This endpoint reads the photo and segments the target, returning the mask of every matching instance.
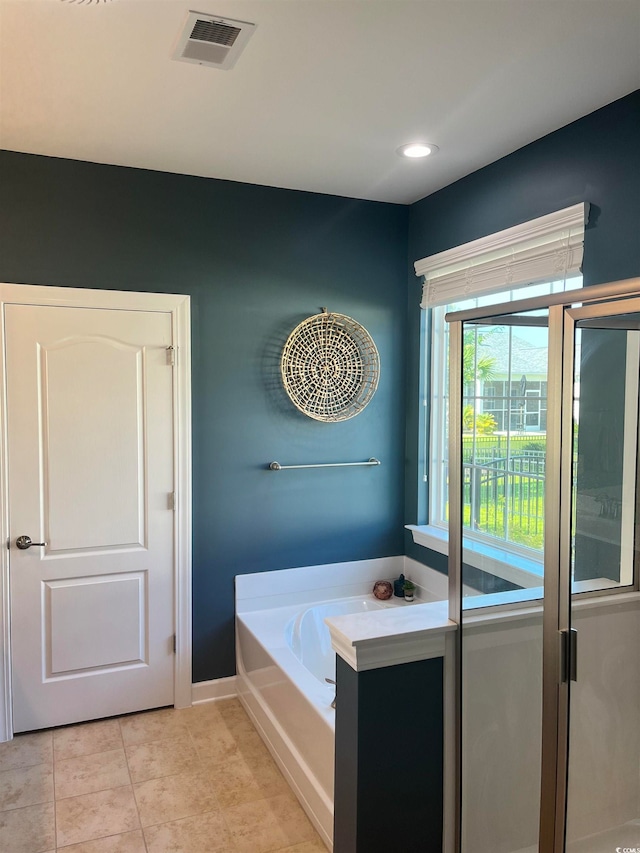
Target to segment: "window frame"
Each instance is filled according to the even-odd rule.
[[[412,532],[414,542],[443,554],[448,555],[448,523],[442,513],[445,501],[448,437],[444,420],[441,416],[442,406],[446,406],[448,391],[448,370],[444,366],[448,361],[448,338],[445,315],[449,306],[436,306],[430,312],[430,335],[425,335],[422,342],[423,364],[430,364],[428,394],[425,398],[429,400],[428,430],[431,453],[425,464],[425,477],[427,484],[427,523],[423,525],[407,525]],[[540,588],[543,576],[543,554],[535,549],[489,534],[485,534],[465,528],[465,557],[468,563],[508,582],[527,589]],[[496,294],[495,304],[505,305],[522,296],[522,288]],[[549,282],[555,293],[564,289],[567,281]],[[571,281],[572,289],[581,287],[581,280],[574,276]],[[498,301],[501,295],[505,297],[502,302]]]

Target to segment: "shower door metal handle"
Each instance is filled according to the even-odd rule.
[[[561,683],[572,681],[577,681],[577,631],[574,627],[560,631],[560,653],[561,657],[560,674]]]
[[[46,547],[48,543],[44,542],[33,542],[28,535],[21,535],[16,538],[16,547],[20,550],[26,550],[33,546]]]

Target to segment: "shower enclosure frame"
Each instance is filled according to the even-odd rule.
[[[463,558],[462,419],[463,395],[463,326],[465,322],[498,322],[506,325],[510,316],[514,326],[524,321],[512,315],[548,309],[548,352],[544,561],[543,635],[542,646],[542,745],[539,838],[539,853],[564,853],[567,804],[570,717],[569,712],[570,683],[576,664],[575,634],[571,633],[571,541],[573,473],[573,385],[575,348],[574,334],[576,321],[621,313],[621,303],[630,311],[640,312],[640,288],[640,278],[626,280],[447,314],[449,335],[449,618],[460,626],[455,634],[453,675],[450,695],[453,711],[448,749],[452,759],[444,789],[455,794],[448,815],[450,825],[446,829],[446,853],[460,853],[462,845],[462,631]],[[582,595],[604,595],[618,592],[612,588]]]

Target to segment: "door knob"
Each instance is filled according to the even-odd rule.
[[[43,547],[48,544],[45,542],[38,543],[32,541],[28,535],[22,535],[17,537],[16,541],[16,545],[18,549],[22,550],[26,550],[33,546],[39,546]]]

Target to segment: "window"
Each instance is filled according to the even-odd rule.
[[[547,329],[538,327],[498,326],[486,331],[481,326],[467,332],[465,338],[465,381],[463,405],[463,466],[465,478],[465,526],[471,536],[486,544],[509,544],[512,551],[535,562],[542,559],[544,520],[544,487],[546,444],[547,382]],[[432,447],[439,448],[439,455],[431,458],[428,470],[430,525],[446,530],[448,520],[448,462],[447,399],[448,325],[444,318],[446,313],[491,304],[502,304],[529,296],[537,296],[582,287],[582,276],[574,277],[436,307],[432,317],[431,438]]]
[[[463,449],[465,541],[478,548],[478,565],[489,566],[492,573],[517,586],[535,587],[541,584],[547,403],[547,328],[533,326],[474,326],[464,334]],[[423,335],[423,357],[432,366],[426,377],[425,402],[430,415],[424,426],[425,455],[424,488],[428,489],[428,525],[411,526],[416,542],[446,553],[448,514],[448,466],[447,405],[448,325],[444,319],[447,312],[501,303],[582,287],[580,271],[586,205],[579,205],[416,263],[416,272],[425,276],[422,305],[431,335]]]

